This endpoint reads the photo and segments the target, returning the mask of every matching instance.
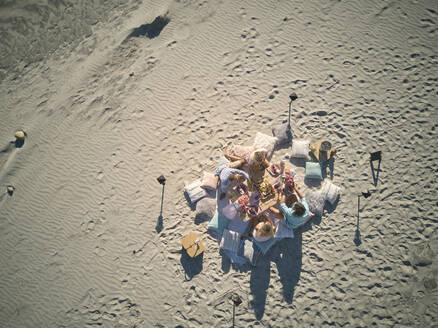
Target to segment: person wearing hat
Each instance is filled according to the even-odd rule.
[[[252,234],[254,239],[259,242],[264,242],[270,239],[274,236],[276,228],[275,227],[271,220],[265,212],[262,215],[256,216],[251,217],[251,219],[245,232],[242,237],[248,237],[251,230],[254,229]]]

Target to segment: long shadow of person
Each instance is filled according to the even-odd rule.
[[[278,243],[276,248],[277,254],[273,257],[273,261],[276,263],[283,289],[283,299],[290,304],[293,302],[294,290],[300,278],[302,263],[302,233],[301,229],[296,229],[294,232],[294,238],[292,239],[287,238],[282,240]]]
[[[254,299],[250,302],[255,314],[255,317],[259,320],[263,317],[265,309],[265,305],[267,293],[267,290],[269,286],[270,276],[270,261],[268,256],[261,256],[258,260],[256,267],[252,269],[250,277],[250,289]]]

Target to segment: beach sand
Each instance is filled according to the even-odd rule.
[[[0,79],[0,321],[2,327],[231,327],[233,310],[230,294],[238,293],[244,301],[235,312],[235,327],[436,327],[438,320],[437,178],[438,162],[437,32],[438,4],[434,1],[132,1],[95,2],[37,1],[1,2],[0,28],[2,33]],[[271,128],[287,120],[289,95],[293,90],[298,96],[292,107],[291,122],[294,138],[316,140],[326,136],[338,151],[332,181],[343,189],[337,206],[295,233],[295,238],[280,241],[254,269],[232,267],[220,254],[217,242],[206,231],[207,222],[198,222],[183,193],[184,185],[202,177],[202,171],[214,171],[224,145],[251,145],[257,131],[271,135]],[[206,250],[194,268],[181,253],[181,238],[191,230],[202,233]],[[158,15],[171,19],[155,37],[128,37],[133,29],[153,22]],[[373,183],[368,152],[382,150],[382,160],[377,187]],[[161,187],[155,179],[162,173],[167,179],[164,195],[162,228],[156,229],[161,203]],[[22,148],[13,145],[15,131],[23,129],[28,135]],[[359,241],[357,236],[358,194],[369,189],[372,197],[360,200]],[[276,151],[274,160],[290,152],[290,148]],[[7,185],[16,187],[12,195],[7,193]]]

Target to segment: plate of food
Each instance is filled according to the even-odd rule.
[[[271,164],[269,168],[267,169],[269,174],[274,177],[276,177],[280,175],[281,173],[281,169],[280,165],[276,164]]]

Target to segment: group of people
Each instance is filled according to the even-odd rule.
[[[275,227],[267,212],[270,211],[281,219],[285,220],[287,225],[290,229],[294,229],[304,224],[309,219],[309,207],[304,196],[300,191],[294,182],[293,187],[294,193],[285,193],[284,190],[279,190],[280,196],[279,204],[270,208],[266,211],[255,215],[250,215],[250,221],[246,232],[243,237],[249,236],[251,232],[254,239],[261,242],[266,241],[273,237],[275,233]],[[270,164],[267,158],[267,152],[261,148],[251,153],[248,159],[239,157],[235,155],[228,153],[225,147],[223,154],[227,161],[217,167],[216,174],[219,178],[219,198],[222,199],[226,197],[228,191],[246,180],[254,186],[260,185],[264,180],[265,170],[269,168]],[[244,165],[246,168],[247,172],[242,169]]]

